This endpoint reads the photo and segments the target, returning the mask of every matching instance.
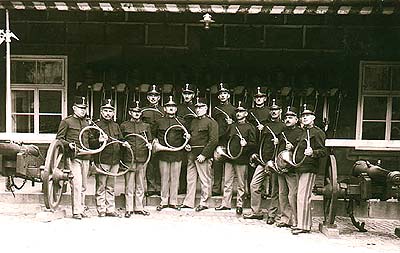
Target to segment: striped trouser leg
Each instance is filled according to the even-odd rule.
[[[298,191],[297,196],[297,212],[298,222],[297,227],[301,229],[307,230],[311,230],[312,223],[311,210],[311,195],[316,176],[316,174],[312,173],[302,173],[299,177]]]

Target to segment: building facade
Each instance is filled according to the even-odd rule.
[[[127,106],[131,100],[144,100],[148,85],[157,84],[162,88],[164,98],[172,94],[179,99],[181,87],[186,83],[197,85],[200,94],[215,103],[218,83],[224,82],[233,91],[231,101],[235,106],[239,100],[244,101],[248,107],[252,107],[252,93],[258,85],[268,92],[270,101],[275,97],[284,106],[291,105],[314,104],[317,116],[317,125],[326,130],[330,145],[342,147],[334,150],[339,160],[339,173],[348,174],[354,158],[383,159],[383,165],[395,169],[399,167],[400,131],[400,32],[400,1],[331,1],[327,0],[249,1],[120,1],[116,0],[102,1],[45,0],[31,1],[22,0],[0,2],[0,29],[4,29],[5,12],[7,8],[10,18],[10,30],[20,39],[11,41],[11,117],[6,117],[5,43],[1,44],[0,93],[2,104],[0,112],[0,139],[6,140],[11,137],[6,131],[6,120],[11,120],[13,138],[32,143],[48,142],[53,139],[60,120],[70,113],[72,101],[75,95],[87,96],[90,102],[89,116],[98,118],[101,99],[111,97],[117,101],[117,122],[126,119]],[[205,29],[205,13],[211,14],[210,28]]]

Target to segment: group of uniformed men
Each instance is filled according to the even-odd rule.
[[[115,109],[110,99],[104,102],[100,109],[101,117],[95,124],[111,138],[101,141],[121,140],[109,145],[98,155],[91,157],[77,153],[82,144],[89,146],[100,139],[92,139],[89,133],[82,134],[83,144],[78,140],[82,129],[90,124],[87,119],[87,105],[85,97],[76,97],[73,107],[73,115],[69,116],[61,121],[56,139],[62,140],[67,151],[66,163],[73,176],[71,180],[73,218],[80,219],[86,217],[85,196],[90,160],[107,172],[118,173],[121,161],[130,169],[125,175],[125,217],[129,218],[133,214],[150,215],[143,207],[144,196],[160,193],[161,203],[155,208],[159,211],[168,207],[178,210],[185,208],[193,208],[197,211],[208,209],[208,203],[211,195],[223,195],[222,202],[215,210],[230,210],[232,206],[233,182],[237,177],[237,190],[236,213],[242,215],[246,191],[250,192],[252,213],[243,214],[244,219],[263,219],[261,205],[262,195],[265,179],[269,176],[271,187],[271,200],[267,220],[267,224],[274,224],[279,210],[281,218],[275,226],[291,228],[292,234],[307,233],[311,231],[311,191],[318,171],[319,159],[326,155],[324,131],[314,125],[315,113],[305,104],[299,116],[295,107],[281,108],[274,99],[271,106],[266,105],[267,95],[258,87],[254,95],[254,108],[247,109],[239,103],[236,109],[230,102],[230,91],[221,84],[218,93],[219,105],[209,108],[204,98],[195,98],[195,89],[188,83],[182,90],[183,102],[178,105],[174,102],[172,96],[163,106],[159,105],[161,95],[154,84],[147,93],[148,107],[141,108],[138,101],[134,101],[129,108],[130,119],[124,122],[119,126],[114,120]],[[101,174],[96,174],[96,203],[99,216],[120,217],[115,208],[114,193],[115,177]],[[276,157],[283,151],[290,152],[297,164],[290,163],[279,170]],[[185,149],[162,149],[152,155],[150,161],[146,161],[155,141],[162,146],[178,147],[183,144],[188,139]],[[214,159],[214,152],[218,146],[229,147],[229,154],[234,153],[234,158],[228,156],[223,159]],[[199,205],[195,208],[195,200],[197,177],[200,182],[201,193]],[[178,190],[187,191],[182,205],[178,204]],[[211,109],[211,118],[207,112]]]

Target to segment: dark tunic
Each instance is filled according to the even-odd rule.
[[[297,171],[303,173],[318,173],[319,167],[319,159],[327,155],[327,151],[325,145],[325,141],[326,137],[324,132],[316,126],[312,126],[314,127],[309,128],[310,136],[310,145],[313,150],[313,153],[311,157],[307,156],[305,159],[303,164],[297,168]],[[306,148],[306,141],[304,141],[307,137],[307,132],[304,128],[301,137],[300,135],[299,145],[298,149],[296,153],[296,162],[300,162],[304,156],[304,151]]]
[[[226,118],[227,118],[225,114],[215,108],[216,107],[217,107],[229,115],[231,119],[235,120],[235,115],[236,115],[234,106],[228,102],[228,103],[224,104],[220,104],[214,107],[212,111],[212,117],[214,118],[218,125],[218,134],[219,132],[218,139],[218,144],[220,145],[224,145],[227,141],[228,137],[227,136],[228,123],[227,125]]]
[[[280,121],[271,121],[266,123],[262,133],[262,138],[264,138],[264,144],[262,148],[263,159],[266,161],[274,158],[274,154],[275,148],[273,141],[273,137],[272,133],[268,130],[267,126],[272,130],[277,137],[279,136],[279,135],[283,130],[285,126],[283,122],[279,120]]]
[[[118,164],[120,160],[120,143],[114,143],[110,145],[107,145],[100,155],[98,154],[94,155],[94,161],[99,164],[100,163],[104,164],[113,165]],[[96,122],[96,125],[102,129],[108,136],[118,140],[122,140],[122,133],[118,124],[111,120],[107,120],[101,119]],[[95,141],[94,145],[97,147],[99,146],[98,139],[98,132],[92,135],[95,137]],[[113,140],[109,138],[107,142],[111,142]],[[101,158],[101,160],[98,159]]]
[[[166,116],[159,119],[155,122],[155,127],[156,137],[161,145],[166,146],[164,138],[166,132],[169,127],[175,125],[179,125],[179,121],[183,126],[185,121],[181,118],[171,117]],[[184,131],[180,128],[175,127],[168,131],[167,140],[170,145],[174,147],[179,147],[185,142],[183,137]],[[182,161],[184,149],[179,151],[162,151],[158,152],[158,156],[160,160],[169,162]]]
[[[177,116],[178,116],[184,119],[186,123],[185,124],[185,125],[188,129],[190,126],[190,124],[194,117],[192,114],[195,114],[195,107],[193,103],[192,102],[190,103],[182,103],[177,106]]]
[[[66,152],[66,156],[69,157],[74,158],[74,152],[68,147],[69,143],[75,143],[78,148],[82,148],[79,141],[79,135],[81,130],[85,127],[89,125],[87,120],[84,118],[79,118],[73,115],[70,115],[64,119],[60,122],[57,134],[56,139],[60,140],[63,144]],[[89,147],[89,131],[85,131],[83,135],[83,139],[82,141],[85,147]],[[90,159],[90,155],[82,155],[75,157],[81,159],[86,159],[84,160]]]
[[[203,116],[202,118],[197,118],[193,119],[190,127],[189,132],[191,134],[191,138],[189,143],[193,149],[189,152],[192,156],[196,157],[201,154],[207,158],[211,158],[216,147],[218,143],[218,125],[216,121],[212,119],[207,116]]]
[[[154,106],[150,105],[150,106],[144,108],[143,111],[142,118],[143,122],[150,124],[152,136],[154,136],[156,135],[155,122],[159,119],[163,117],[164,113],[163,107],[159,106],[160,105]],[[149,110],[145,110],[147,109],[155,109],[159,111]]]
[[[265,107],[259,107],[261,108],[256,107],[249,109],[249,115],[247,118],[247,120],[255,126],[257,126],[257,123],[255,119],[251,114],[251,113],[263,124],[268,123],[266,122],[270,121],[270,110],[268,107],[264,106]]]
[[[236,127],[239,129],[240,133],[247,143],[243,148],[242,154],[236,159],[228,162],[235,164],[242,164],[240,165],[249,164],[250,156],[257,145],[256,136],[256,130],[254,126],[248,122],[240,123],[236,122],[229,126],[228,131],[228,137],[235,136],[237,133]],[[237,137],[233,137],[230,146],[230,148],[232,155],[238,154],[240,147],[240,138],[236,136]]]
[[[143,136],[146,136],[151,144],[152,138],[151,129],[149,124],[145,123],[141,120],[138,121],[126,121],[121,124],[121,131],[126,141],[130,144],[134,154],[134,158],[133,162],[139,162],[144,163],[147,158],[148,153],[148,149],[145,144],[144,140],[138,137],[132,136],[127,137],[127,135],[132,133],[139,134]],[[131,162],[131,154],[124,147],[123,152],[123,161],[126,163]]]
[[[297,125],[295,125],[291,127],[287,127],[285,126],[283,130],[279,136],[278,135],[279,140],[278,153],[286,149],[286,142],[284,138],[282,132],[286,137],[287,141],[288,141],[293,145],[293,149],[289,151],[293,152],[295,150],[294,149],[298,143],[303,132],[303,130]],[[294,168],[286,168],[291,170],[288,171],[293,173],[295,172]]]

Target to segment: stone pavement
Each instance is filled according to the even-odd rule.
[[[394,228],[400,225],[400,221],[396,220],[364,219],[367,223],[366,228],[371,231],[364,233],[356,232],[348,218],[338,217],[337,223],[341,232],[339,239],[329,239],[322,234],[318,232],[318,223],[323,219],[319,217],[314,218],[313,223],[312,233],[292,236],[289,229],[268,225],[264,221],[256,220],[246,220],[235,215],[233,211],[223,211],[217,212],[211,209],[198,213],[192,210],[178,211],[167,208],[158,213],[153,206],[145,207],[151,212],[150,216],[135,215],[129,219],[123,218],[99,218],[94,207],[89,210],[91,217],[80,221],[71,219],[70,206],[62,207],[67,210],[67,218],[46,222],[41,222],[36,219],[36,214],[42,210],[43,206],[35,204],[12,204],[0,203],[0,236],[3,242],[0,249],[9,249],[18,252],[68,252],[74,251],[79,252],[116,252],[120,250],[162,252],[246,252],[275,250],[279,252],[357,252],[379,252],[398,253],[400,248],[400,239],[393,235]]]

